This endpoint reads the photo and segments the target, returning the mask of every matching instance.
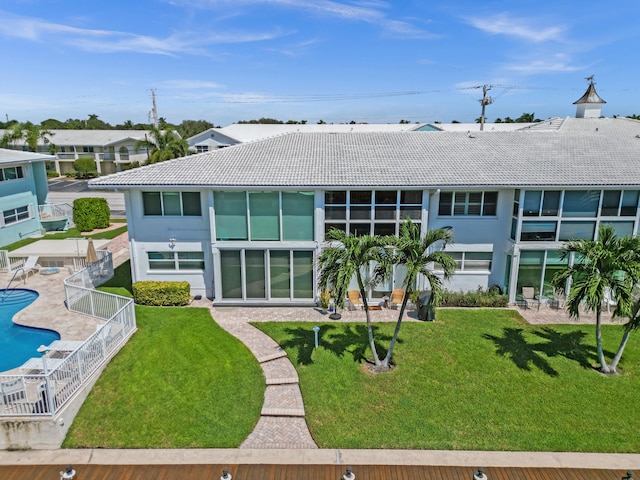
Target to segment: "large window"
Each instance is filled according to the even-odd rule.
[[[31,218],[28,205],[24,205],[16,208],[4,210],[3,213],[3,224],[7,225],[21,221]]]
[[[553,297],[553,288],[552,281],[555,274],[568,265],[568,257],[562,258],[560,251],[541,251],[522,251],[520,254],[519,268],[517,280],[517,295],[520,296],[522,292],[522,287],[533,287],[536,295],[540,295],[541,291],[543,296],[549,297]]]
[[[314,237],[314,192],[225,192],[214,192],[216,239],[221,241],[234,240],[269,241],[312,241]]]
[[[143,207],[144,215],[153,216],[201,216],[201,204],[199,192],[142,192],[143,200]]]
[[[522,219],[519,218],[521,192],[516,190],[511,236],[514,240],[519,226],[519,241],[556,241],[560,242],[575,239],[594,239],[599,225],[608,224],[613,226],[619,235],[632,235],[636,226],[633,218],[637,215],[640,192],[636,190],[527,190],[522,196]]]
[[[176,252],[170,251],[168,252],[148,252],[149,270],[204,270],[204,252]]]
[[[456,263],[456,271],[490,271],[492,262],[492,252],[476,252],[466,251],[462,252],[449,251],[445,252],[454,259]]]
[[[7,181],[11,180],[24,178],[23,168],[20,166],[15,166],[13,167],[8,167],[0,168],[0,181]]]
[[[635,190],[619,191],[621,190],[614,190],[610,191],[604,191],[601,209],[601,216],[636,216],[638,206],[639,192]]]
[[[243,299],[256,300],[293,300],[297,299],[310,300],[314,298],[313,251],[254,249],[240,249],[238,250],[221,250],[221,287],[223,300]]]
[[[498,192],[441,192],[439,199],[439,207],[438,214],[441,216],[495,216],[497,212],[497,202]]]
[[[325,191],[325,232],[336,228],[355,235],[375,234],[380,235],[396,235],[398,231],[398,226],[401,221],[410,218],[414,221],[420,222],[422,213],[422,190],[391,190],[363,191],[354,190],[350,191]]]

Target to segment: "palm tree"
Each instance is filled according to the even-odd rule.
[[[6,148],[11,144],[15,145],[21,140],[23,139],[29,151],[37,152],[39,139],[46,145],[50,143],[47,135],[51,136],[53,133],[39,125],[29,122],[23,123],[14,123],[5,133],[0,142],[0,146]]]
[[[156,163],[179,157],[187,156],[189,147],[188,142],[171,130],[161,130],[155,127],[150,127],[150,136],[145,135],[145,140],[136,141],[135,148],[137,154],[141,148],[146,148],[149,153],[149,163]]]
[[[355,276],[363,302],[366,318],[369,345],[372,352],[374,366],[381,366],[377,351],[372,327],[367,299],[367,289],[378,282],[382,278],[377,278],[375,274],[368,275],[369,268],[372,262],[380,262],[384,252],[384,238],[370,235],[358,236],[351,235],[337,229],[331,229],[326,235],[326,240],[332,243],[321,252],[318,258],[318,264],[320,269],[319,284],[321,289],[332,288],[338,305],[343,308],[345,294],[351,281]]]
[[[400,331],[403,315],[409,298],[413,292],[418,275],[422,275],[428,282],[432,291],[431,301],[433,305],[438,305],[442,295],[442,279],[433,272],[433,265],[438,264],[443,270],[442,278],[447,279],[453,275],[456,267],[456,263],[453,258],[442,251],[434,248],[441,242],[442,247],[452,242],[452,236],[451,229],[443,228],[428,231],[425,236],[421,236],[421,226],[410,219],[400,224],[400,237],[387,237],[394,250],[391,261],[394,265],[400,265],[406,267],[406,275],[402,285],[405,293],[400,309],[397,322],[387,355],[382,362],[383,367],[389,367],[394,348]],[[389,271],[389,264],[383,266]]]
[[[563,248],[561,258],[565,260],[572,251],[576,256],[573,266],[567,266],[555,275],[552,282],[555,288],[563,292],[568,284],[570,285],[567,306],[570,316],[579,318],[579,308],[583,301],[587,309],[596,313],[596,339],[597,355],[602,373],[615,373],[618,359],[611,365],[607,364],[603,351],[601,321],[602,305],[608,293],[618,301],[612,316],[633,317],[633,289],[640,279],[640,238],[629,236],[618,237],[611,225],[601,225],[598,231],[598,240],[573,240],[566,243]]]

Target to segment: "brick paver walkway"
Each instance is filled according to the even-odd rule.
[[[243,342],[259,361],[266,378],[265,397],[260,419],[252,433],[245,439],[240,448],[253,449],[311,449],[318,448],[309,432],[305,419],[305,411],[301,393],[299,388],[297,372],[280,346],[272,339],[248,323],[247,319],[225,312],[220,312],[211,307],[212,316],[220,326]]]

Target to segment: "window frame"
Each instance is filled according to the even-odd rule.
[[[142,201],[143,217],[202,217],[202,196],[200,191],[193,192],[191,191],[181,191],[177,192],[173,191],[141,191]],[[185,197],[183,196],[189,194],[194,194],[198,195],[198,214],[193,214],[185,213]],[[158,195],[160,207],[159,212],[161,213],[147,213],[147,205],[145,199],[150,195]],[[167,209],[169,208],[168,199],[165,199],[165,194],[169,195],[178,194],[180,213],[166,213]]]
[[[499,191],[495,190],[471,190],[469,191],[455,190],[449,191],[441,191],[439,195],[438,204],[438,217],[465,217],[469,218],[492,217],[496,217],[499,195]],[[487,211],[489,206],[493,206],[491,211]],[[477,213],[469,213],[471,210],[479,212]],[[481,196],[477,200],[477,195]],[[448,209],[442,207],[448,206]]]

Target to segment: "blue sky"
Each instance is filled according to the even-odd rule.
[[[159,115],[176,124],[185,119],[205,119],[222,126],[241,120],[264,117],[337,123],[353,121],[375,123],[453,121],[471,122],[480,115],[481,85],[490,85],[494,103],[487,108],[487,121],[534,112],[539,119],[576,114],[572,103],[586,91],[586,76],[594,75],[598,92],[607,102],[602,111],[606,116],[640,114],[639,68],[640,4],[637,0],[472,1],[380,0],[114,0],[102,1],[50,0],[0,0],[0,57],[4,66],[0,91],[0,113],[4,119],[31,120],[85,118],[92,113],[111,123],[148,121],[152,89],[156,91]]]

